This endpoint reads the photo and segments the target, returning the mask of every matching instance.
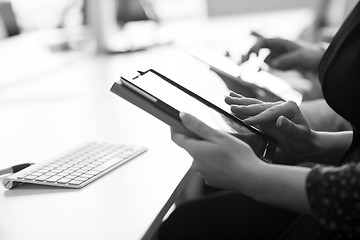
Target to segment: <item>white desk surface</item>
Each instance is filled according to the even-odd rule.
[[[34,57],[35,51],[30,51],[23,55],[0,56],[2,67],[0,74],[0,168],[25,162],[38,162],[57,155],[86,141],[102,141],[116,143],[135,144],[148,147],[149,151],[80,190],[64,189],[41,186],[24,185],[12,190],[0,189],[0,240],[39,239],[70,239],[108,239],[136,239],[147,238],[155,230],[164,214],[174,201],[178,192],[173,193],[191,165],[191,158],[171,141],[169,127],[121,99],[109,91],[112,83],[128,70],[142,70],[148,67],[154,68],[168,76],[176,79],[191,87],[219,93],[221,88],[226,92],[223,84],[205,66],[193,59],[183,50],[193,43],[204,43],[217,46],[222,42],[225,47],[240,41],[241,36],[245,36],[251,28],[261,26],[261,19],[268,24],[268,18],[279,24],[279,14],[264,14],[264,18],[250,17],[232,17],[192,23],[185,29],[185,24],[169,31],[176,39],[175,44],[127,55],[96,56],[90,53],[63,54],[38,58]],[[301,18],[309,12],[301,10],[295,13],[284,13],[285,17]],[[8,45],[0,42],[0,49],[8,49]],[[241,29],[238,34],[234,34],[236,25]],[[19,42],[16,47],[24,48]]]

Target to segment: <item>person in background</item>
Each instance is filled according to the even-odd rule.
[[[309,55],[308,61],[302,63],[312,69],[317,69],[324,98],[331,108],[349,122],[353,128],[349,131],[331,132],[316,131],[310,128],[308,123],[298,106],[292,102],[266,102],[232,93],[224,99],[231,107],[232,113],[248,124],[256,126],[278,140],[278,144],[281,154],[298,163],[309,161],[317,164],[311,168],[294,165],[270,164],[263,161],[256,156],[249,145],[230,135],[211,128],[196,118],[186,113],[180,114],[183,124],[199,138],[194,138],[172,129],[172,140],[187,151],[193,158],[192,168],[210,185],[226,190],[180,205],[172,213],[162,224],[157,235],[157,239],[360,239],[360,117],[357,112],[360,107],[360,69],[360,6],[358,2],[337,33],[323,55]],[[291,52],[295,49],[301,49],[295,44],[281,40],[264,39],[263,43],[258,43],[249,51],[254,52],[270,43],[281,43],[285,52]],[[279,63],[270,55],[267,61],[275,66]]]
[[[248,60],[252,54],[258,55],[260,50],[265,48],[271,50],[265,61],[271,68],[284,71],[294,70],[305,76],[313,76],[317,77],[318,73],[317,68],[325,51],[324,47],[318,44],[314,44],[303,41],[291,41],[284,39],[275,38],[271,39],[259,38],[257,42],[243,58],[243,62]],[[310,127],[315,130],[322,131],[337,131],[350,130],[351,126],[348,121],[332,110],[322,96],[315,99],[302,101],[300,108]]]

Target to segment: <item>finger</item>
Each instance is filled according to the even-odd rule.
[[[197,165],[199,165],[197,161],[195,161],[195,158],[192,163],[191,168],[192,168],[198,173],[199,173],[198,168],[199,170],[199,166]]]
[[[287,101],[289,102],[283,102],[279,104],[277,104],[263,111],[258,113],[258,114],[248,118],[244,120],[244,122],[250,125],[256,125],[264,123],[273,121],[274,123],[282,115],[290,119],[294,116],[296,110],[294,106],[295,103],[291,101]]]
[[[284,103],[280,101],[281,102],[263,102],[258,104],[242,105],[241,106],[237,105],[233,105],[231,106],[231,110],[236,116],[240,116],[243,118],[250,116],[254,116],[259,114],[262,112],[266,111],[266,110],[275,106]]]
[[[243,98],[245,97],[240,98],[236,97],[229,96],[225,97],[225,102],[230,105],[246,105],[259,104],[263,103],[263,102],[257,99],[253,98]]]
[[[284,70],[284,71],[293,69],[298,66],[301,62],[298,61],[302,59],[299,58],[299,53],[295,51],[296,52],[289,52],[291,53],[281,55],[271,60],[268,64],[272,67],[276,68],[280,70]]]
[[[171,129],[171,137],[172,141],[176,143],[179,146],[183,148],[184,148],[185,144],[185,143],[189,138],[188,136],[182,133],[177,131],[176,129],[172,128]]]
[[[194,170],[198,176],[204,179],[208,174],[204,173],[203,169],[201,168],[201,164],[200,164],[194,159],[192,163],[191,168],[194,169]]]
[[[192,115],[187,113],[181,112],[180,117],[184,126],[201,138],[205,140],[212,140],[216,139],[220,136],[222,136],[222,133],[210,127]]]
[[[260,49],[265,48],[266,44],[266,39],[257,39],[257,42],[251,47],[247,53],[242,56],[242,61],[244,62],[248,60],[249,60],[250,56],[253,54],[255,54],[257,57],[259,54]]]
[[[176,143],[178,146],[184,149],[185,149],[192,157],[195,150],[195,146],[199,146],[199,144],[204,140],[195,139],[183,134],[179,132],[174,129],[171,129],[171,137],[172,141]]]
[[[257,41],[254,46],[249,49],[247,56],[251,57],[249,56],[253,53],[254,53],[258,56],[261,49],[265,48],[270,49],[271,52],[273,49],[277,49],[279,46],[279,38],[258,38]]]
[[[283,116],[281,116],[277,119],[276,123],[276,127],[281,131],[287,134],[287,135],[291,135],[295,136],[301,134],[302,130],[302,128],[287,118]]]
[[[244,96],[238,93],[234,92],[230,92],[230,94],[229,95],[233,97],[244,98]]]

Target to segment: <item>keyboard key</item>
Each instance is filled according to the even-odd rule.
[[[65,184],[72,180],[71,178],[63,178],[59,180],[58,179],[57,183]]]
[[[56,176],[58,175],[54,176],[53,176],[47,179],[46,178],[46,182],[56,182],[60,179],[64,177],[60,176]]]
[[[43,175],[43,173],[35,172],[34,172],[29,175],[35,176],[39,176]]]
[[[67,169],[62,172],[70,174],[74,172],[74,170],[71,170]]]
[[[99,172],[103,171],[112,166],[113,166],[113,165],[125,160],[126,159],[117,158],[113,158],[108,161],[100,165],[93,169],[91,170],[95,171],[99,171]]]
[[[75,180],[72,180],[68,183],[70,184],[75,185],[79,185],[84,181]]]
[[[91,171],[87,171],[86,174],[94,176],[100,173],[102,171],[98,171],[90,170]]]
[[[90,178],[94,176],[95,175],[89,174],[85,174],[87,173],[81,175],[81,176],[86,178]]]
[[[37,181],[44,181],[52,176],[50,175],[41,175],[43,176],[39,176],[34,179]]]
[[[39,176],[33,175],[29,175],[24,178],[26,180],[33,180],[37,178]]]
[[[80,169],[75,172],[77,173],[85,173],[89,171],[84,169]]]
[[[68,173],[61,172],[56,174],[59,176],[64,176],[62,177],[69,175]]]
[[[73,180],[84,181],[85,181],[89,179],[90,178],[83,177],[81,176],[76,178]]]

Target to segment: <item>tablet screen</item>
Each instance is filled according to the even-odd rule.
[[[132,80],[132,83],[179,111],[190,113],[211,127],[223,131],[235,134],[250,145],[256,153],[262,155],[265,147],[267,146],[268,140],[266,136],[260,133],[255,129],[251,129],[248,127],[238,119],[231,115],[217,110],[207,105],[163,79],[151,71],[149,71]]]

